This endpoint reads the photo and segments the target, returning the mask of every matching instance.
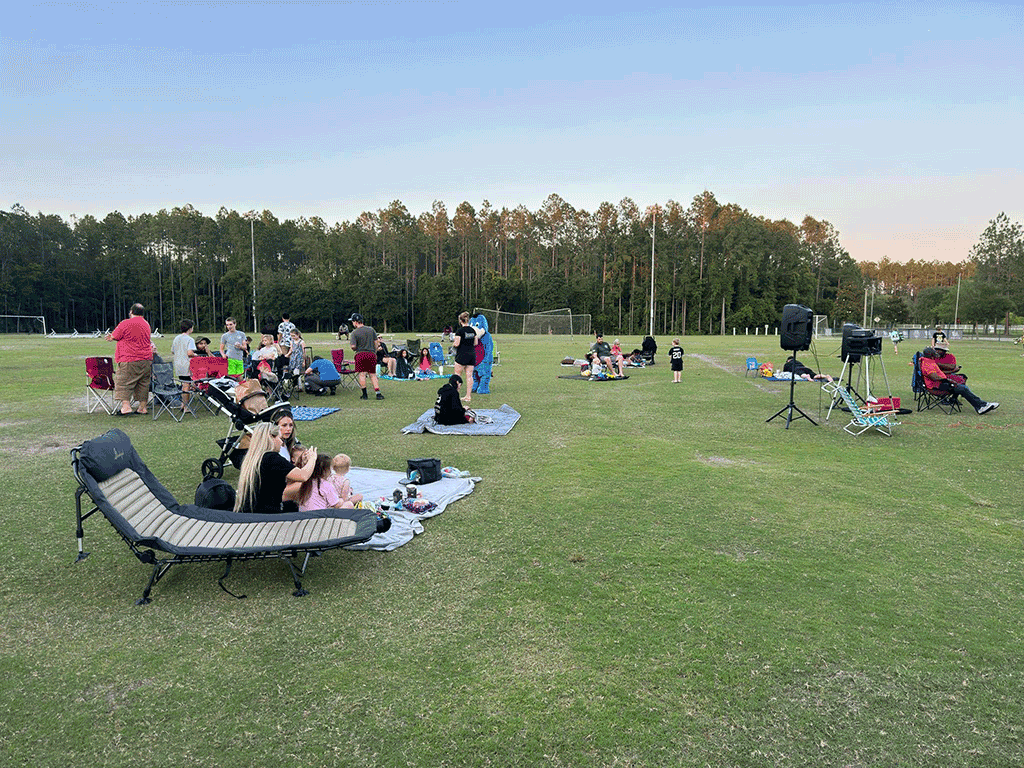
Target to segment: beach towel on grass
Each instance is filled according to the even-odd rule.
[[[472,409],[481,417],[490,417],[491,423],[469,423],[458,425],[440,425],[435,422],[433,409],[428,410],[412,424],[402,429],[402,434],[409,434],[429,432],[434,434],[453,435],[477,435],[500,436],[507,435],[520,418],[520,414],[508,405],[504,404],[498,409]]]
[[[422,520],[439,515],[453,502],[471,493],[481,477],[455,478],[443,478],[439,481],[417,487],[418,495],[435,504],[435,508],[424,514],[414,514],[405,510],[388,511],[392,524],[388,531],[376,534],[367,541],[347,548],[363,550],[370,549],[390,551],[412,540],[415,535],[424,531]],[[362,494],[365,500],[376,502],[383,497],[391,498],[395,489],[406,489],[400,482],[406,478],[405,472],[358,467],[352,467],[347,475],[353,491]]]
[[[294,421],[313,421],[341,409],[334,407],[322,407],[292,406],[292,416]]]

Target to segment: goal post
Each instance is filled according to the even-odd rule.
[[[828,324],[828,319],[826,315],[819,315],[815,314],[813,317],[813,336],[816,338],[831,336],[831,329]]]
[[[30,320],[39,322],[42,327],[42,333],[45,337],[47,333],[45,316],[39,315],[28,315],[2,314],[0,317],[6,321],[8,319],[13,319],[17,320],[15,333],[21,333],[21,320]],[[3,332],[8,332],[8,322],[3,322]]]
[[[474,314],[482,314],[487,318],[490,329],[493,333],[516,333],[524,335],[568,335],[572,338],[576,335],[589,335],[591,331],[591,314],[574,314],[570,308],[565,308],[532,313],[513,313],[500,310],[483,308],[474,308]]]

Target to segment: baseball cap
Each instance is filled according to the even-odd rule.
[[[362,323],[363,319],[362,315],[358,313],[354,313],[349,317],[349,322],[357,322]]]

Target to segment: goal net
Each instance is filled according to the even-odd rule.
[[[816,315],[813,316],[813,334],[815,338],[831,336],[831,329],[828,325],[828,318],[824,315]]]
[[[487,318],[491,333],[502,333],[566,335],[572,336],[579,335],[585,336],[591,334],[591,314],[575,314],[567,308],[535,313],[512,313],[494,309],[474,308],[474,314],[482,314]]]

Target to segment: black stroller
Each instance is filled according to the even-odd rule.
[[[247,408],[247,404],[251,406],[259,398],[266,399],[266,393],[261,389],[243,397],[240,402],[236,402],[233,390],[238,383],[231,379],[223,378],[210,381],[205,396],[216,410],[228,416],[229,420],[228,432],[224,438],[215,441],[220,448],[220,456],[206,459],[202,462],[201,469],[203,480],[222,477],[225,465],[228,461],[238,470],[246,454],[246,449],[238,447],[239,442],[243,435],[250,433],[258,423],[271,422],[283,411],[291,411],[290,403],[286,401],[277,403],[254,412]]]

